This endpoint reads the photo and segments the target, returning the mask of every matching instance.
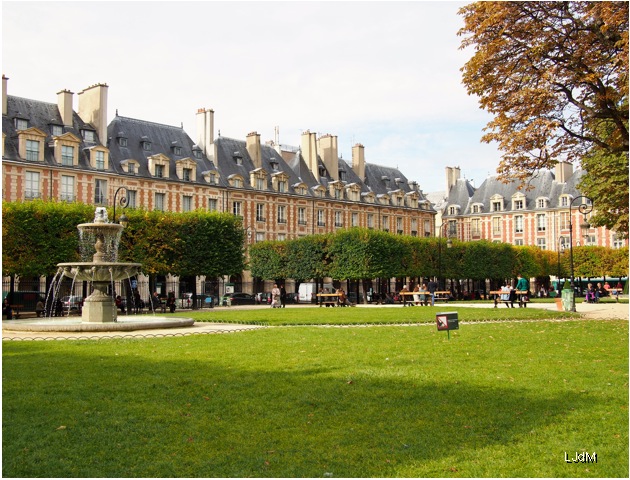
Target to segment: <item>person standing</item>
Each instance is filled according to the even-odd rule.
[[[287,295],[286,290],[284,284],[282,284],[280,288],[280,296],[281,308],[285,308],[286,306],[286,299]]]
[[[517,284],[515,289],[519,292],[518,295],[519,308],[522,307],[526,308],[527,304],[529,287],[529,282],[523,277],[519,273],[518,278]]]
[[[438,287],[437,283],[433,280],[432,280],[428,283],[427,287],[431,297],[431,306],[434,306],[435,295],[435,291],[436,293]]]
[[[281,292],[277,285],[278,284],[274,284],[272,291],[272,308],[280,308],[280,300]]]

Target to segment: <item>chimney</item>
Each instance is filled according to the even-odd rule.
[[[447,186],[446,193],[449,194],[450,190],[457,182],[460,177],[461,173],[460,167],[446,167],[446,178]]]
[[[556,182],[561,183],[566,183],[571,177],[573,173],[573,165],[570,163],[561,161],[556,164],[555,169],[555,178]]]
[[[202,150],[205,155],[209,158],[213,157],[212,151],[210,150],[214,142],[214,138],[213,134],[214,128],[214,110],[201,108],[197,112],[197,133],[198,139],[197,144]]]
[[[330,176],[334,180],[339,180],[338,164],[337,141],[337,137],[329,134],[320,137],[318,148],[324,164]]]
[[[108,86],[105,84],[96,84],[85,89],[79,93],[79,102],[78,113],[82,120],[93,125],[97,132],[101,144],[107,145],[107,98]]]
[[[364,147],[362,144],[358,143],[353,146],[352,151],[352,169],[362,182],[365,180],[365,168]]]
[[[62,119],[63,125],[73,127],[73,92],[66,89],[57,93],[58,108]]]
[[[260,139],[260,135],[256,132],[252,132],[247,135],[246,140],[246,148],[255,168],[261,168],[262,166],[261,144]]]
[[[2,81],[3,81],[2,90],[2,113],[3,115],[7,115],[8,109],[7,103],[8,81],[10,79],[3,74]]]
[[[301,152],[307,166],[317,181],[319,182],[320,178],[319,173],[317,157],[317,152],[316,133],[312,133],[308,130],[302,133],[301,144]]]

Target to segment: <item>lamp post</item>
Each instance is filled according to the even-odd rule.
[[[113,223],[117,223],[116,220],[116,212],[117,196],[120,191],[124,189],[127,194],[127,188],[122,186],[115,191],[113,203]],[[120,216],[120,224],[125,228],[128,224],[128,219],[124,213]],[[120,198],[118,203],[124,208],[128,202],[127,195]]]
[[[572,311],[576,313],[575,298],[574,269],[573,248],[573,216],[572,212],[574,204],[579,200],[580,202],[577,210],[584,215],[584,222],[580,227],[587,231],[590,226],[587,221],[586,215],[593,210],[592,200],[588,197],[584,196],[578,196],[573,199],[569,207],[569,236],[570,258],[571,279],[572,303]],[[583,201],[589,202],[587,204]]]
[[[445,287],[442,287],[440,283],[442,275],[442,241],[441,243],[443,229],[450,224],[447,222],[441,224],[438,228],[439,235],[438,246],[438,289],[444,290]],[[452,241],[449,234],[447,241],[447,248],[451,248],[452,244]]]
[[[560,264],[560,259],[561,251],[563,251],[565,247],[565,237],[563,236],[559,236],[558,239],[558,250],[557,271],[557,276],[558,280],[557,289],[559,293],[561,291],[560,286],[561,269]]]

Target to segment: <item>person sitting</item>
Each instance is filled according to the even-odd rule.
[[[407,305],[406,299],[407,295],[404,294],[409,293],[409,291],[406,284],[402,288],[399,293],[403,303],[403,307]],[[410,302],[410,306],[414,305],[412,304],[414,303]]]
[[[422,306],[427,306],[429,305],[428,298],[428,294],[430,295],[426,284],[422,284],[419,289],[420,295],[418,295],[420,304]]]
[[[514,308],[515,293],[514,291],[508,283],[501,287],[501,301],[504,302],[507,308],[510,308],[510,303],[512,308]]]
[[[596,291],[593,286],[592,283],[588,283],[586,293],[586,297],[585,299],[587,303],[595,303],[597,302]]]
[[[339,306],[351,306],[351,304],[348,300],[345,291],[341,288],[339,288],[336,293],[338,294],[338,302]]]
[[[121,313],[121,314],[125,314],[125,307],[122,301],[122,299],[120,295],[118,295],[115,300],[116,306],[116,307],[120,309]]]
[[[38,317],[44,317],[45,315],[45,308],[43,300],[39,298],[36,304],[36,308],[35,309],[37,318]]]

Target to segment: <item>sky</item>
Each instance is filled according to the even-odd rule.
[[[471,49],[460,50],[462,19],[456,12],[468,2],[430,1],[379,2],[291,1],[280,2],[208,1],[109,1],[60,2],[2,1],[2,70],[8,80],[8,94],[56,104],[58,91],[68,89],[76,94],[97,83],[108,84],[108,124],[117,112],[126,117],[182,127],[195,142],[197,138],[196,113],[199,108],[214,109],[216,134],[242,140],[251,132],[259,132],[262,142],[273,140],[278,126],[280,144],[298,146],[304,130],[337,136],[340,157],[350,163],[352,145],[362,143],[367,163],[399,168],[408,179],[417,181],[425,193],[446,190],[445,167],[460,166],[462,175],[479,187],[485,178],[495,174],[501,156],[496,147],[479,141],[491,116],[479,108],[478,97],[467,95],[460,70],[472,55]],[[78,111],[77,94],[73,108]]]

